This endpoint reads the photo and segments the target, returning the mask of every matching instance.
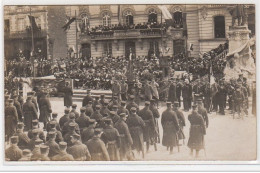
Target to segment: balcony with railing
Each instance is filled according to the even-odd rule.
[[[32,34],[31,30],[27,30],[21,31],[11,32],[6,30],[4,33],[5,40],[6,39],[23,39],[32,38]],[[47,36],[47,32],[43,30],[38,30],[33,32],[33,37],[36,38],[43,38]]]

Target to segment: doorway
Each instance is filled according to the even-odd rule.
[[[85,60],[90,58],[91,56],[91,47],[89,43],[85,43],[87,44],[82,44],[81,47],[82,54],[82,58],[85,59]]]
[[[134,59],[136,54],[135,43],[134,41],[126,41],[125,44],[125,53],[126,59],[129,59],[130,51],[132,54],[132,59]]]

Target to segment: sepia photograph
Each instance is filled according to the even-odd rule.
[[[85,162],[98,161],[137,161],[207,161],[257,161],[256,75],[256,9],[255,4],[177,4],[172,3],[158,4],[106,4],[36,5],[3,5],[3,30],[4,88],[3,92],[4,100],[3,107],[4,150],[3,159],[5,163],[41,163],[63,161]]]

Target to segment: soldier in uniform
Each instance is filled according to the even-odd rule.
[[[32,128],[32,120],[37,119],[37,111],[34,105],[31,100],[31,96],[28,96],[26,101],[23,106],[23,112],[24,118],[25,130],[28,130]]]
[[[39,161],[40,159],[41,153],[40,149],[40,145],[44,143],[43,142],[42,140],[38,138],[38,139],[35,140],[35,145],[33,149],[34,150],[30,150],[32,151],[31,161]]]
[[[244,94],[242,90],[242,85],[240,81],[239,81],[237,85],[236,86],[236,90],[234,92],[234,97],[233,95],[234,100],[235,110],[238,114],[240,119],[243,111],[243,110]],[[243,119],[243,116],[242,117]]]
[[[80,110],[80,115],[77,119],[76,117],[76,122],[79,126],[80,130],[81,133],[82,131],[85,127],[89,127],[88,126],[90,118],[87,116],[86,116],[85,112],[86,108],[85,107],[81,107]]]
[[[62,133],[64,137],[69,130],[70,132],[69,128],[69,124],[71,123],[75,123],[75,132],[79,134],[80,134],[80,130],[79,126],[75,121],[75,117],[74,113],[70,113],[69,116],[70,120],[69,118],[69,122],[68,120],[64,125],[62,129]]]
[[[157,152],[157,148],[156,143],[160,143],[159,127],[158,119],[160,118],[160,114],[158,110],[155,105],[155,101],[153,98],[150,103],[151,103],[149,109],[152,111],[155,124],[155,129],[156,127],[155,134],[156,132],[155,136],[156,134],[154,141],[155,152],[156,150]]]
[[[133,149],[137,150],[137,151],[139,155],[141,151],[142,152],[142,156],[144,159],[144,140],[143,133],[144,135],[145,124],[142,118],[136,114],[136,108],[134,107],[131,108],[131,113],[128,118],[126,122],[128,126],[133,142],[132,149],[135,150]]]
[[[22,157],[18,160],[21,161],[31,161],[31,151],[29,149],[26,149],[22,150]]]
[[[162,144],[168,148],[166,149],[170,148],[170,154],[173,154],[173,147],[178,145],[178,136],[177,132],[179,131],[179,124],[178,119],[176,113],[172,110],[171,103],[172,102],[167,102],[167,109],[162,113],[161,122],[163,129],[163,135]]]
[[[191,151],[190,154],[193,155],[193,150],[196,150],[196,157],[198,157],[199,153],[200,150],[204,148],[204,135],[206,134],[206,130],[205,125],[203,118],[197,111],[197,105],[193,105],[192,108],[193,109],[191,114],[189,115],[188,116],[188,121],[189,119],[191,125],[190,128],[190,134],[188,142],[188,147],[189,147]]]
[[[8,102],[9,100],[9,105],[5,107],[5,134],[7,137],[7,141],[9,141],[9,138],[15,133],[18,120],[18,117],[16,108],[13,104],[13,99],[9,99]]]
[[[126,82],[125,83],[125,79],[123,79],[121,85],[121,97],[123,101],[126,101],[127,99],[128,86]]]
[[[74,113],[75,115],[76,120],[79,116],[79,114],[76,110],[77,106],[76,104],[72,104],[72,108],[71,113]]]
[[[63,137],[65,142],[67,142],[68,146],[71,146],[72,145],[71,140],[71,136],[75,134],[77,134],[75,130],[76,124],[76,123],[71,122],[70,124],[69,122],[68,131],[64,136],[63,134]]]
[[[32,100],[32,102],[34,105],[38,113],[38,107],[37,100],[35,98],[35,92],[33,91],[30,92],[29,93],[28,91],[27,96],[31,96]],[[40,106],[40,105],[39,104],[39,106]]]
[[[89,122],[89,126],[84,128],[82,131],[81,135],[82,143],[86,144],[86,142],[94,136],[94,130],[96,126],[96,120],[94,119],[90,119]]]
[[[117,83],[119,82],[115,80],[113,84],[112,85],[112,89],[111,87],[112,93],[112,97],[116,96],[119,97],[119,101],[120,99],[121,87],[119,83]]]
[[[110,110],[108,108],[108,101],[105,100],[100,111],[101,115],[104,117],[109,115]]]
[[[69,82],[67,82],[65,83],[64,94],[64,106],[68,107],[72,106],[72,101],[73,91],[70,85],[69,86]]]
[[[93,102],[93,99],[92,99],[90,91],[92,91],[88,89],[87,91],[87,95],[83,98],[82,105],[82,107],[86,106],[90,101]]]
[[[133,143],[133,141],[127,125],[126,123],[127,115],[124,113],[119,114],[120,118],[115,124],[115,127],[118,131],[120,135],[120,160],[122,160],[126,158],[129,160],[132,160],[133,158],[133,156],[131,154],[131,147]]]
[[[154,141],[156,137],[156,131],[154,119],[152,111],[149,109],[150,103],[150,101],[145,101],[145,107],[141,110],[139,111],[138,115],[142,118],[145,123],[144,134],[144,140],[146,143],[146,152],[150,151],[149,150],[149,146],[154,144],[156,145],[156,143],[154,143]]]
[[[197,112],[202,116],[206,126],[206,128],[208,128],[209,122],[209,121],[206,109],[203,107],[202,101],[203,100],[199,99],[197,100],[198,110]]]
[[[74,159],[72,155],[67,153],[66,148],[67,150],[67,143],[65,142],[61,142],[59,143],[59,147],[60,151],[59,154],[56,155],[51,158],[52,161],[74,161]]]
[[[178,139],[178,140],[182,140],[182,138],[184,143],[185,136],[183,132],[183,128],[186,124],[185,123],[185,118],[182,112],[178,107],[179,107],[179,102],[174,102],[174,105],[173,110],[176,114],[178,119],[179,124]]]
[[[50,120],[51,121],[47,123],[46,128],[47,132],[49,132],[51,128],[50,126],[50,122],[56,122],[55,123],[55,127],[59,132],[61,129],[59,123],[57,119],[58,114],[56,113],[52,113],[52,119]]]
[[[50,127],[49,131],[46,132],[53,132],[56,134],[56,138],[55,139],[56,143],[60,143],[58,142],[63,141],[62,133],[56,129],[56,122],[54,121],[50,121]],[[49,139],[48,133],[47,134],[46,141],[50,140]]]
[[[130,95],[130,101],[127,105],[126,108],[130,113],[130,109],[133,107],[134,107],[138,110],[136,111],[139,112],[139,106],[135,103],[134,98],[135,98],[134,95]]]
[[[26,135],[28,134],[25,134],[23,130],[24,128],[24,124],[22,122],[18,122],[17,126],[17,130],[15,134],[14,135],[14,136],[18,136],[19,141],[18,143],[18,147],[23,150],[24,149],[28,148],[28,145],[30,141],[30,138]]]
[[[43,131],[39,128],[38,120],[36,119],[32,121],[32,130],[31,128],[28,132],[28,136],[31,140],[33,137],[32,131],[35,129],[39,130],[38,131],[38,135],[41,140],[43,140],[44,143],[45,141],[45,135]]]
[[[176,91],[176,83],[174,79],[172,77],[171,82],[169,87],[168,96],[168,101],[172,102],[173,103],[177,100]]]
[[[96,105],[96,111],[92,114],[90,118],[93,119],[95,119],[98,124],[99,124],[101,120],[103,117],[100,112],[101,105],[100,107],[100,105]]]
[[[60,128],[63,129],[64,124],[68,121],[69,121],[69,115],[70,109],[69,108],[65,108],[64,112],[64,116],[61,117],[59,121]]]
[[[225,86],[224,87],[224,82],[222,79],[219,83],[218,90],[217,98],[217,102],[219,106],[219,112],[221,115],[225,115],[225,110],[224,112],[225,106],[225,104],[227,92]]]
[[[92,105],[92,101],[89,101],[87,105],[84,107],[86,107],[86,111],[85,111],[87,116],[90,117],[91,117],[94,112]]]
[[[185,111],[189,111],[191,105],[192,95],[192,87],[189,83],[188,79],[185,79],[185,84],[182,88],[182,93],[183,101],[184,109]]]
[[[45,145],[40,145],[40,150],[41,154],[39,160],[42,161],[50,161],[50,158],[48,157],[49,153],[49,146]]]
[[[177,83],[176,86],[176,96],[177,100],[179,103],[179,107],[181,107],[181,102],[180,98],[182,90],[182,84],[179,78],[177,78],[176,83]]]
[[[113,124],[117,124],[116,123],[120,118],[118,114],[114,111],[110,111],[109,114],[109,118],[111,118],[113,123]]]
[[[112,120],[109,118],[104,119],[105,127],[102,134],[101,139],[104,141],[105,145],[106,145],[110,160],[113,161],[118,161],[120,160],[119,153],[120,140],[119,133],[112,125]]]
[[[113,106],[119,106],[118,97],[119,96],[113,96],[113,98],[109,103],[108,107],[111,111],[113,108]]]
[[[118,108],[117,113],[118,115],[122,113],[126,113],[124,114],[129,115],[129,111],[127,110],[125,106],[126,106],[126,102],[125,101],[121,101],[121,106]]]
[[[102,130],[98,128],[94,130],[94,135],[86,144],[90,152],[91,156],[91,160],[94,161],[110,161],[109,155],[106,147],[104,143],[100,138],[102,133]]]
[[[16,95],[13,96],[14,101],[14,105],[16,108],[18,116],[19,121],[22,122],[23,120],[23,114],[20,102],[18,100],[18,96]]]
[[[36,140],[40,139],[39,138],[38,129],[33,129],[32,132],[33,137],[31,138],[28,144],[28,147],[32,152],[36,144]]]
[[[95,111],[96,105],[100,104],[99,100],[99,96],[97,95],[94,97],[95,99],[92,106],[94,111]]]
[[[59,146],[56,142],[55,140],[56,138],[56,133],[51,131],[52,132],[48,132],[48,138],[49,138],[47,142],[46,141],[45,145],[49,146],[49,152],[48,157],[51,158],[56,155],[59,154]]]
[[[47,92],[44,92],[43,95],[40,100],[40,104],[39,106],[40,112],[39,121],[42,122],[43,122],[44,126],[43,128],[46,130],[46,126],[47,122],[51,121],[50,120],[50,118],[52,111],[51,106],[49,98],[47,98]]]
[[[6,149],[5,152],[5,157],[11,161],[18,161],[21,157],[22,159],[22,151],[18,146],[18,136],[12,136],[10,139],[11,142],[11,146]]]
[[[88,147],[80,141],[80,135],[78,134],[73,134],[72,136],[71,134],[71,139],[70,139],[72,144],[67,150],[68,154],[71,154],[73,157],[75,161],[87,161],[91,160],[91,156],[89,152]]]

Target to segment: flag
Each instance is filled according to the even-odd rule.
[[[161,6],[163,5],[159,6],[158,6],[162,12],[162,14],[166,23],[167,26],[172,26],[174,24],[171,13],[169,12],[166,6]]]
[[[34,31],[38,29],[35,19],[35,17],[33,16],[28,15],[28,17],[30,21],[33,32]]]
[[[74,22],[76,19],[74,16],[73,18],[72,18],[62,27],[64,30],[65,32],[68,28],[69,29],[70,24]]]
[[[81,27],[78,21],[77,26],[77,32],[81,32],[81,31],[82,25]]]

